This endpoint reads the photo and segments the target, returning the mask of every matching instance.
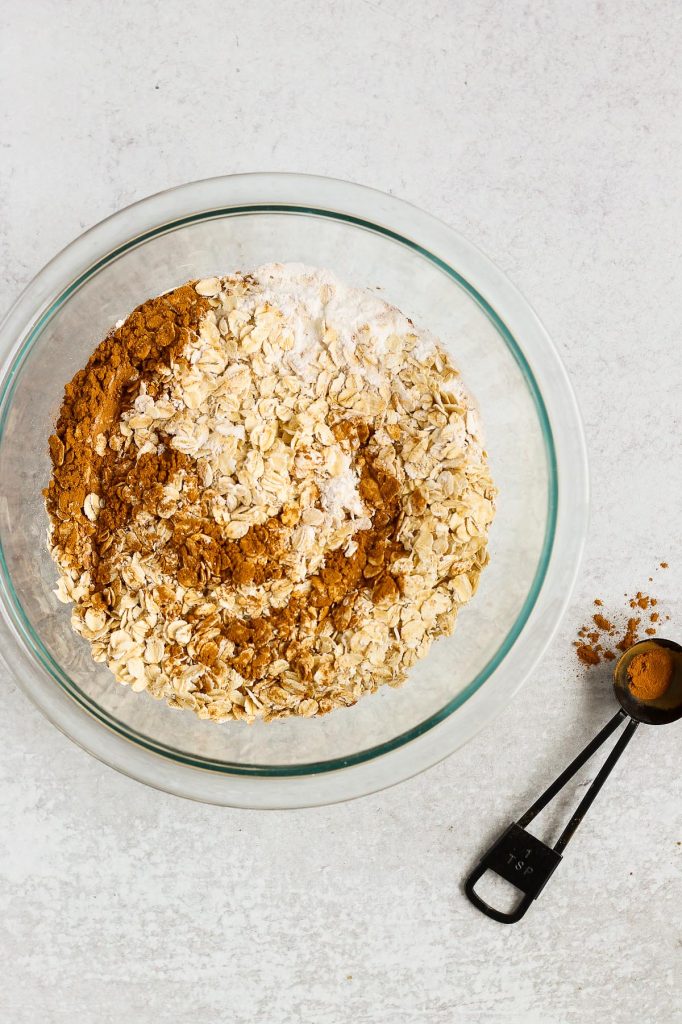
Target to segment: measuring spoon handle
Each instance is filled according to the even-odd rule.
[[[523,815],[506,830],[483,856],[465,881],[465,892],[470,901],[486,915],[502,923],[513,923],[521,919],[542,890],[561,860],[563,852],[633,735],[639,723],[630,717],[621,709],[616,714]],[[526,827],[563,788],[566,784],[626,719],[628,724],[609,754],[556,843],[551,848],[527,831]],[[475,892],[475,885],[487,870],[495,872],[523,892],[523,897],[512,911],[505,912],[492,907]]]

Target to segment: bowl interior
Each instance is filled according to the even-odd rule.
[[[456,270],[405,239],[379,227],[325,211],[245,207],[199,214],[148,233],[105,257],[56,297],[29,333],[6,380],[0,415],[0,564],[15,626],[31,654],[73,698],[112,728],[166,756],[201,767],[274,775],[335,768],[377,755],[407,741],[451,713],[479,687],[505,656],[524,624],[539,590],[551,547],[556,499],[552,441],[541,396],[519,346],[493,312]],[[490,540],[491,560],[473,602],[461,612],[455,635],[437,642],[401,689],[384,688],[348,710],[339,710],[320,720],[286,719],[270,725],[204,722],[118,685],[105,667],[92,662],[87,644],[70,630],[69,611],[53,594],[57,574],[46,547],[47,520],[41,492],[50,475],[47,441],[60,405],[64,387],[112,325],[143,300],[192,279],[273,261],[296,261],[330,268],[351,284],[376,288],[417,323],[439,336],[480,405],[494,478],[499,489],[498,509]]]

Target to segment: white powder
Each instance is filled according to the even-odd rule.
[[[402,312],[370,290],[351,287],[342,282],[330,270],[311,268],[295,263],[261,265],[251,274],[260,286],[257,301],[266,302],[281,311],[293,333],[294,349],[285,356],[285,360],[295,372],[306,376],[323,348],[325,330],[330,329],[338,335],[344,356],[352,363],[359,332],[366,331],[374,353],[380,358],[385,352],[388,339],[392,336],[411,337],[410,348],[420,360],[427,359],[434,351],[436,340],[430,332],[415,327]],[[371,367],[365,378],[372,387],[379,387],[385,376]]]
[[[321,504],[325,511],[337,519],[343,519],[346,513],[350,513],[354,517],[364,516],[366,512],[358,491],[359,478],[356,471],[352,468],[350,456],[345,456],[346,464],[341,474],[318,483]]]

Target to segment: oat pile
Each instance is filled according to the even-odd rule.
[[[321,714],[353,703],[382,684],[398,685],[435,638],[453,632],[458,608],[472,597],[487,559],[486,542],[494,511],[494,495],[475,406],[438,342],[372,293],[346,287],[328,272],[274,263],[248,273],[193,282],[143,304],[109,335],[69,385],[50,446],[53,471],[46,493],[52,554],[61,571],[56,595],[72,605],[72,627],[90,642],[95,661],[106,662],[119,682],[215,721]]]

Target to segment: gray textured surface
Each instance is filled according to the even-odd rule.
[[[255,814],[194,805],[145,789],[98,764],[53,730],[6,678],[0,689],[0,949],[4,964],[0,1014],[7,1022],[254,1024],[398,1024],[558,1024],[680,1021],[681,810],[679,729],[641,731],[535,910],[513,931],[487,921],[463,900],[459,881],[484,842],[540,789],[610,713],[605,675],[578,673],[569,643],[597,593],[619,608],[624,590],[644,586],[660,559],[672,562],[653,584],[679,637],[681,463],[669,440],[679,428],[679,119],[679,79],[673,55],[680,42],[680,8],[676,2],[388,2],[215,4],[3,1],[0,41],[0,306],[5,307],[42,264],[82,229],[136,198],[184,180],[232,171],[282,169],[334,174],[394,192],[440,216],[479,243],[531,299],[568,364],[586,420],[593,477],[593,516],[582,579],[553,648],[524,690],[494,725],[440,767],[391,791],[349,805],[303,812]]]

